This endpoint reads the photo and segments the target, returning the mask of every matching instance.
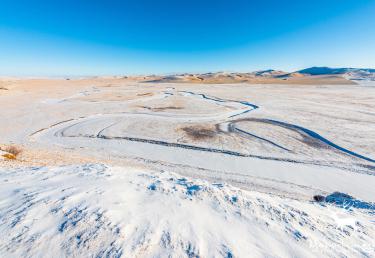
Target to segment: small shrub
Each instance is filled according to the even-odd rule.
[[[7,146],[9,147],[5,147],[3,150],[13,155],[15,156],[13,157],[17,157],[22,151],[21,149],[15,146]]]

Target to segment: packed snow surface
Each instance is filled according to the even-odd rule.
[[[362,209],[327,203],[321,203],[283,198],[269,194],[243,190],[225,184],[184,177],[165,171],[154,172],[149,169],[125,167],[111,167],[100,164],[81,165],[54,167],[37,167],[10,169],[0,169],[0,257],[9,257],[169,257],[361,257],[373,257],[375,253],[375,238],[374,211],[371,205]]]

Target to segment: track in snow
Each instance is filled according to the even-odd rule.
[[[130,117],[151,117],[168,123],[168,121],[189,122],[206,122],[217,123],[218,133],[227,133],[234,134],[246,139],[256,140],[269,145],[287,153],[292,153],[290,146],[281,145],[273,140],[262,137],[250,131],[244,130],[236,127],[236,123],[241,121],[258,122],[275,125],[298,133],[312,142],[317,142],[335,150],[337,152],[373,163],[375,163],[374,159],[364,156],[335,144],[317,133],[297,125],[289,124],[284,122],[268,119],[244,118],[233,119],[242,115],[259,108],[259,106],[246,101],[227,100],[199,93],[195,93],[190,91],[178,91],[177,94],[187,97],[194,97],[209,101],[221,106],[237,107],[237,110],[210,115],[197,115],[179,114],[156,112],[148,113],[124,112],[116,114],[108,114],[92,115],[88,117],[81,117],[78,119],[72,119],[56,123],[48,128],[39,130],[31,135],[32,136],[51,130],[55,130],[54,135],[57,137],[68,137],[72,138],[76,137],[93,138],[99,138],[108,140],[131,141],[147,143],[156,145],[200,151],[243,157],[299,163],[322,165],[330,165],[329,162],[311,161],[304,159],[268,156],[244,153],[224,148],[215,148],[193,144],[186,144],[163,140],[129,136],[125,135],[111,136],[106,135],[105,131],[118,124],[117,122],[103,122],[103,127],[99,129],[97,133],[70,135],[66,135],[65,131],[71,128],[79,129],[83,123],[97,118]],[[172,90],[163,91],[163,94],[151,97],[154,99],[163,98],[167,98],[176,94]],[[71,124],[64,127],[65,122]],[[227,127],[226,132],[221,129]]]

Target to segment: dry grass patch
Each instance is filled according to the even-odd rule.
[[[0,148],[0,150],[5,151],[3,152],[7,152],[1,156],[11,160],[17,159],[17,157],[21,152],[22,154],[22,149],[16,146],[5,146],[7,147]]]
[[[140,93],[136,95],[138,96],[153,96],[154,94],[150,92],[146,92],[148,93]]]
[[[184,108],[182,107],[177,106],[173,106],[157,107],[142,106],[140,106],[143,108],[153,111],[158,112],[158,111],[173,110],[180,110]]]
[[[215,129],[209,127],[201,126],[189,126],[187,127],[183,127],[182,130],[186,133],[188,137],[193,139],[196,140],[212,139],[213,138],[216,136],[217,132]]]

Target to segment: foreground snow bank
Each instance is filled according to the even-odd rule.
[[[155,172],[131,168],[114,168],[97,164],[49,168],[44,167],[10,170],[0,169],[0,257],[34,256],[41,257],[70,257],[74,256],[93,257],[145,256],[204,257],[263,257],[370,256],[375,254],[375,241],[374,216],[371,211],[360,209],[347,210],[333,205],[298,201],[260,193],[245,191],[221,183],[213,184],[204,181],[182,178],[175,174],[167,172]]]

